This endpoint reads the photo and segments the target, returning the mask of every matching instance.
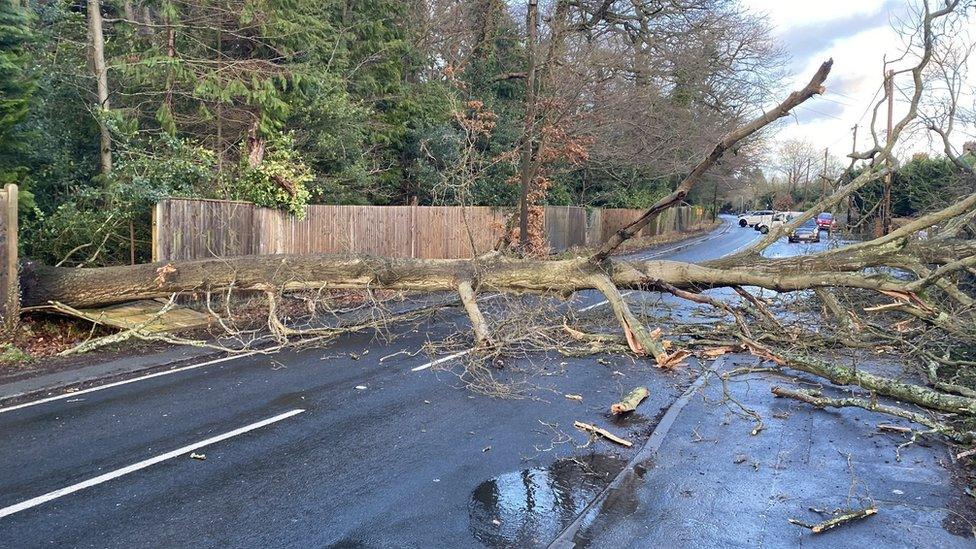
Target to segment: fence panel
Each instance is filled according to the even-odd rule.
[[[359,206],[315,205],[309,207],[305,218],[301,220],[282,212],[256,206],[246,202],[173,198],[160,201],[154,209],[153,230],[153,251],[155,260],[165,261],[258,254],[361,253],[402,258],[467,258],[491,250],[502,234],[510,211],[486,207],[425,206]],[[644,211],[636,209],[596,209],[589,211],[579,207],[547,206],[545,210],[544,227],[551,250],[555,252],[578,246],[594,246],[605,242],[615,231],[637,219]],[[674,209],[667,211],[641,232],[641,236],[651,236],[695,225],[701,220],[701,209],[684,207],[679,217]]]
[[[586,246],[587,226],[587,214],[585,208],[570,206],[545,206],[544,211],[544,230],[550,249],[555,252],[562,251],[574,247],[581,247]]]

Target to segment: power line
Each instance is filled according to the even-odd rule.
[[[862,122],[864,118],[874,104],[879,92],[884,88],[884,82],[878,88],[874,94],[872,98],[868,103],[864,111],[857,121],[858,125]]]
[[[795,108],[806,110],[817,114],[837,120],[841,121],[845,121],[845,119],[839,117],[831,114],[816,110],[805,106],[799,105]]]

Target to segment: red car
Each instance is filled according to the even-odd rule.
[[[836,221],[831,213],[823,212],[818,215],[816,219],[817,230],[824,230],[831,231],[835,227]]]

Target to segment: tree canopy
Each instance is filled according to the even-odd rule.
[[[24,255],[49,263],[100,265],[149,259],[149,205],[167,195],[241,199],[301,215],[306,203],[517,205],[521,180],[530,185],[532,203],[614,207],[646,207],[668,194],[719,137],[761,109],[781,89],[782,52],[765,20],[730,0],[692,0],[643,11],[626,1],[541,2],[535,38],[528,34],[525,5],[498,0],[448,1],[342,0],[36,0],[0,6],[0,177],[21,184]],[[764,159],[760,135],[742,142],[687,199],[718,208],[719,195],[753,177]],[[112,163],[100,162],[100,150],[110,148]]]

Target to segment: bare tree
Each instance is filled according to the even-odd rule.
[[[796,195],[800,191],[806,191],[812,180],[811,176],[816,177],[819,171],[821,154],[809,141],[798,139],[791,139],[784,142],[777,148],[771,161],[779,173],[783,175],[787,192],[792,195]]]

